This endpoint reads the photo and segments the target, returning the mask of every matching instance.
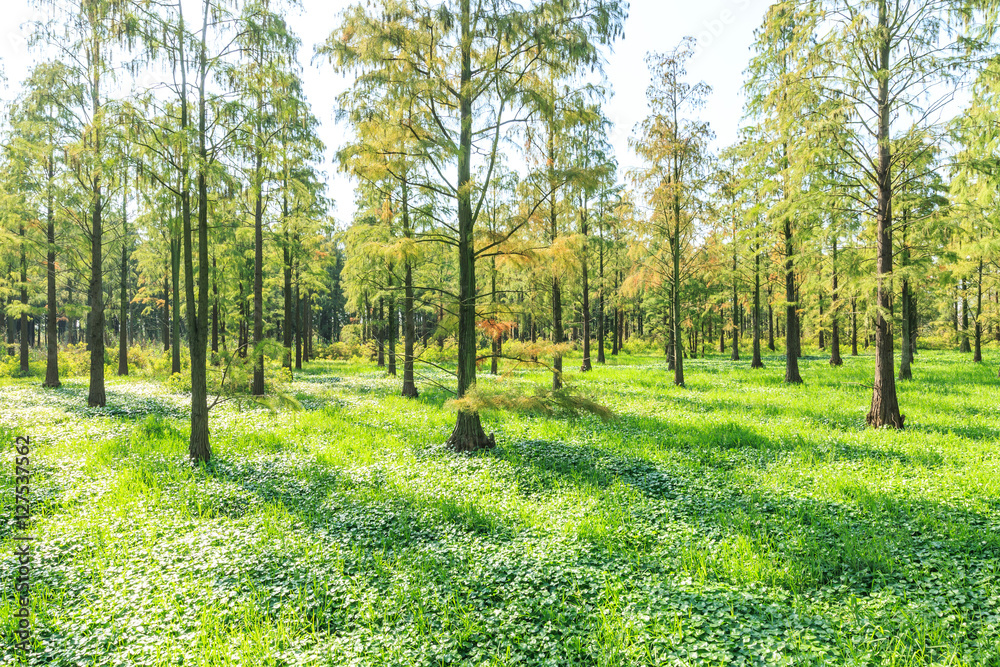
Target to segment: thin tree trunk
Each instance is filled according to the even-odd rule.
[[[982,289],[983,269],[983,260],[980,259],[978,265],[977,296],[977,307],[974,326],[974,354],[973,361],[976,363],[981,363],[983,359],[982,354],[982,311],[983,293]]]
[[[761,268],[760,243],[759,235],[756,241],[755,255],[754,286],[753,319],[753,352],[751,366],[752,369],[765,368],[761,357],[761,329],[760,325],[761,311],[760,296],[761,298],[760,272]]]
[[[840,347],[839,315],[840,303],[838,277],[838,267],[837,262],[838,252],[837,239],[834,235],[832,246],[832,296],[830,313],[831,317],[831,355],[830,364],[834,366],[840,366],[844,363],[841,356]]]
[[[180,288],[179,284],[181,257],[181,239],[171,238],[172,281],[172,295],[173,303],[171,327],[172,363],[171,374],[181,373],[180,337]]]
[[[591,332],[589,286],[588,251],[589,247],[588,226],[588,215],[585,200],[584,202],[581,229],[584,239],[581,263],[582,297],[582,311],[583,359],[580,371],[586,372],[592,370],[591,357]]]
[[[118,375],[125,376],[129,375],[128,356],[128,308],[129,302],[127,289],[128,285],[128,236],[127,213],[127,190],[123,182],[122,225],[122,238],[120,280],[120,304],[119,327],[119,352]],[[122,177],[127,179],[127,169]]]

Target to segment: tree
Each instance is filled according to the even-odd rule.
[[[647,99],[652,112],[638,127],[638,136],[632,140],[633,147],[647,165],[632,176],[643,190],[652,210],[650,237],[654,243],[647,267],[634,274],[633,279],[644,281],[648,271],[660,273],[670,288],[670,332],[675,385],[684,386],[681,304],[682,261],[685,249],[693,237],[693,227],[698,207],[698,195],[704,184],[709,141],[712,135],[707,123],[683,116],[702,107],[710,89],[705,83],[692,84],[686,83],[686,62],[693,56],[695,43],[692,38],[685,38],[677,48],[667,53],[646,56],[653,80],[647,91]],[[655,249],[658,242],[668,245],[666,253]]]
[[[524,7],[501,0],[487,0],[472,7],[471,0],[450,0],[433,4],[385,0],[377,17],[358,4],[347,10],[343,27],[328,40],[324,49],[340,66],[360,69],[356,85],[376,91],[385,87],[405,89],[421,112],[416,116],[434,121],[410,128],[421,148],[420,161],[434,177],[414,186],[432,191],[454,204],[454,223],[442,222],[442,241],[456,250],[459,270],[457,396],[462,399],[476,383],[477,300],[476,258],[494,251],[497,241],[476,249],[476,226],[486,189],[496,165],[502,133],[518,117],[512,113],[523,107],[521,85],[527,75],[541,66],[571,68],[598,63],[600,45],[619,35],[624,12],[620,2],[561,1],[547,0]],[[448,445],[460,452],[493,446],[493,439],[485,436],[477,410],[461,409]],[[485,156],[483,182],[473,181],[473,159],[481,150]],[[452,179],[445,173],[454,168]]]
[[[846,119],[848,139],[837,143],[832,169],[848,195],[874,219],[876,247],[876,360],[871,406],[866,419],[871,427],[904,428],[904,418],[898,406],[890,309],[894,250],[892,234],[894,228],[893,203],[908,179],[916,176],[901,169],[902,163],[911,164],[929,149],[920,130],[931,130],[936,112],[950,99],[950,94],[940,95],[932,88],[936,83],[953,79],[957,68],[967,60],[968,47],[991,33],[992,27],[985,22],[979,25],[971,41],[963,37],[970,20],[969,5],[942,0],[914,3],[904,0],[829,0],[821,5],[821,25],[825,32],[820,36],[817,56],[822,65],[823,97],[838,119]],[[901,134],[893,124],[896,119],[912,122]]]
[[[53,9],[53,20],[47,24],[39,24],[35,40],[44,40],[58,50],[70,71],[70,79],[78,91],[71,104],[77,122],[73,125],[77,131],[71,151],[74,156],[76,178],[91,194],[89,222],[84,228],[90,242],[90,273],[87,333],[90,356],[90,378],[88,406],[103,407],[106,402],[104,368],[105,340],[105,314],[103,278],[104,212],[108,171],[106,145],[111,130],[106,121],[107,81],[115,67],[121,46],[130,44],[137,35],[137,26],[131,3],[112,0],[37,0],[39,5]]]

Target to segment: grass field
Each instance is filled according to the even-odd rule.
[[[110,381],[107,409],[86,410],[86,381],[73,379],[56,392],[40,389],[40,378],[1,381],[0,429],[33,437],[36,553],[33,602],[37,665],[1000,665],[1000,387],[991,350],[985,366],[952,352],[921,352],[900,398],[908,429],[900,433],[865,429],[873,357],[850,358],[837,370],[819,356],[802,359],[803,387],[785,387],[781,357],[768,357],[763,372],[719,356],[686,361],[687,388],[673,387],[662,359],[626,357],[571,381],[617,412],[613,420],[568,415],[488,414],[484,425],[497,434],[497,449],[474,456],[452,454],[442,446],[454,422],[443,390],[424,384],[419,401],[397,399],[398,382],[369,366],[317,361],[288,387],[303,409],[278,413],[228,402],[212,411],[214,468],[193,471],[186,462],[185,397],[155,380]],[[1,664],[13,664],[13,452],[8,444],[3,455]],[[522,373],[501,383],[548,383],[543,373]]]

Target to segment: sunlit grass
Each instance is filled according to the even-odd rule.
[[[701,664],[1000,665],[1000,389],[993,366],[976,366],[957,353],[920,352],[912,381],[899,387],[908,430],[875,432],[865,427],[872,358],[847,358],[843,368],[832,368],[818,355],[802,360],[803,387],[783,386],[783,359],[768,356],[763,372],[718,356],[686,361],[687,388],[674,387],[661,358],[620,357],[588,374],[568,373],[570,386],[610,407],[618,417],[485,414],[485,426],[497,435],[498,449],[474,456],[454,455],[442,446],[453,425],[447,390],[425,383],[416,402],[397,397],[398,381],[367,365],[317,361],[284,388],[304,409],[274,413],[248,402],[223,403],[212,412],[213,466],[193,471],[186,462],[185,398],[151,377],[111,383],[108,409],[86,409],[84,381],[72,380],[56,392],[42,390],[34,379],[5,381],[0,428],[36,439],[34,492],[39,546],[33,602],[38,664],[361,665],[608,665]],[[0,627],[7,648],[12,637],[12,454],[4,455],[3,570]],[[549,381],[545,372],[520,370],[480,382],[510,387]]]

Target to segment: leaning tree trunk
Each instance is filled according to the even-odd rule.
[[[460,43],[461,71],[459,108],[461,121],[457,184],[459,289],[459,302],[457,383],[457,398],[463,398],[476,382],[476,295],[474,220],[471,198],[472,117],[470,9],[470,0],[460,0],[461,39]],[[447,441],[449,447],[458,451],[472,451],[495,446],[493,435],[487,437],[483,430],[478,412],[464,408],[458,412],[455,429]]]
[[[888,79],[884,77],[878,81],[879,110],[880,114],[878,135],[879,159],[877,167],[878,189],[877,232],[876,347],[875,372],[871,405],[866,422],[874,428],[884,427],[903,428],[904,418],[899,409],[895,381],[893,339],[890,323],[886,316],[890,308],[891,295],[888,282],[892,272],[893,252],[891,236],[892,206],[891,158],[889,140],[890,109]],[[880,69],[888,72],[889,50],[888,37],[883,37],[880,49]],[[879,5],[879,24],[886,32],[888,20],[884,0]]]

